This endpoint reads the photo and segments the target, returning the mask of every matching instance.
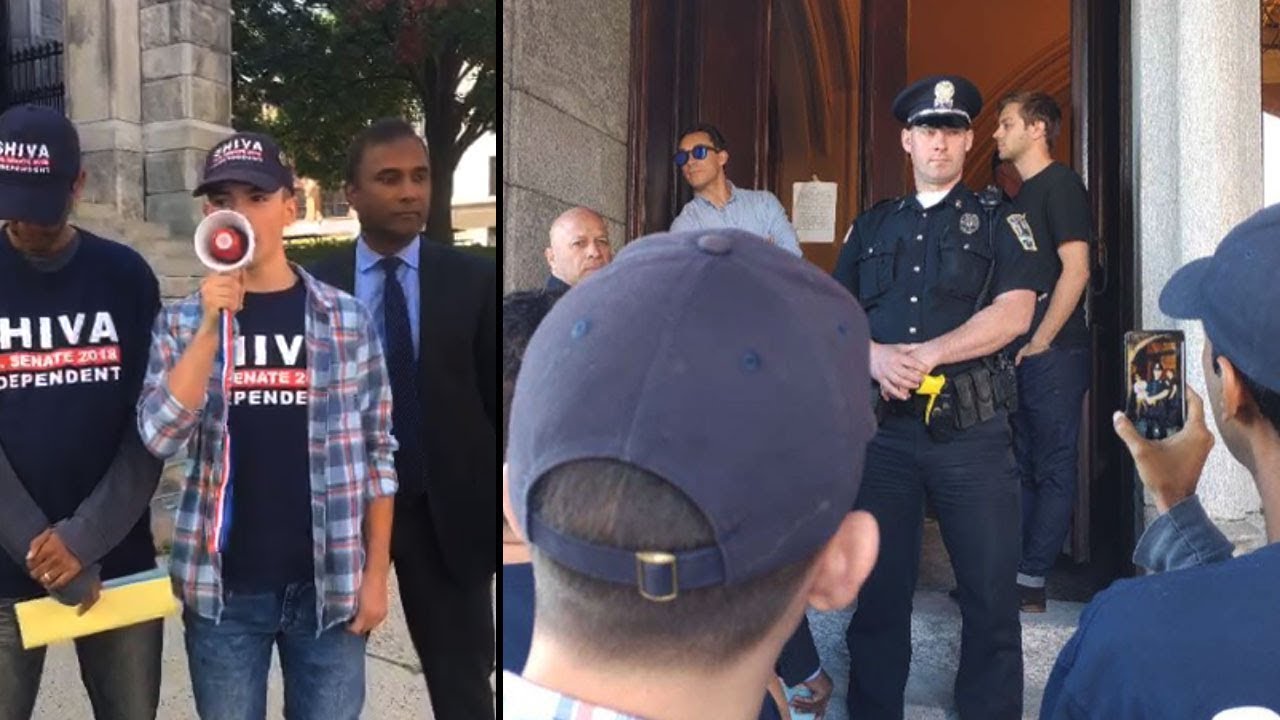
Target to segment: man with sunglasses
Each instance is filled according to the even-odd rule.
[[[739,189],[728,180],[724,169],[729,157],[726,141],[718,129],[709,124],[701,123],[688,128],[681,136],[673,161],[696,195],[683,208],[672,224],[671,231],[733,227],[755,233],[796,256],[801,256],[801,249],[795,231],[778,199],[768,191]]]

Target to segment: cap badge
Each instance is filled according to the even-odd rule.
[[[935,84],[934,91],[934,109],[951,109],[953,106],[953,101],[955,90],[953,83],[948,80],[942,80]]]

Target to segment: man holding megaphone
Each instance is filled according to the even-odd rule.
[[[355,719],[364,699],[364,654],[368,633],[385,618],[395,477],[391,428],[391,392],[381,346],[368,313],[357,299],[319,281],[286,259],[282,231],[296,216],[292,173],[275,141],[264,135],[240,132],[211,149],[196,196],[206,196],[205,217],[195,235],[196,254],[211,270],[198,292],[164,310],[153,329],[150,363],[139,405],[139,430],[152,453],[167,458],[185,447],[193,456],[177,518],[170,572],[185,609],[186,646],[197,709],[202,718],[263,718],[272,648],[278,645],[291,718]]]

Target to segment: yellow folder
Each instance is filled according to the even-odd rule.
[[[130,582],[106,583],[96,604],[83,615],[78,615],[77,606],[69,606],[47,597],[15,604],[15,609],[24,649],[29,649],[60,641],[73,639],[168,616],[178,611],[180,606],[172,591],[170,580],[159,571],[140,574],[140,579]]]

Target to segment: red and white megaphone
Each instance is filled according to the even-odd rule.
[[[194,240],[195,251],[199,260],[209,269],[219,272],[228,272],[245,266],[253,257],[255,242],[253,230],[247,218],[233,210],[219,210],[205,217],[195,231]]]

